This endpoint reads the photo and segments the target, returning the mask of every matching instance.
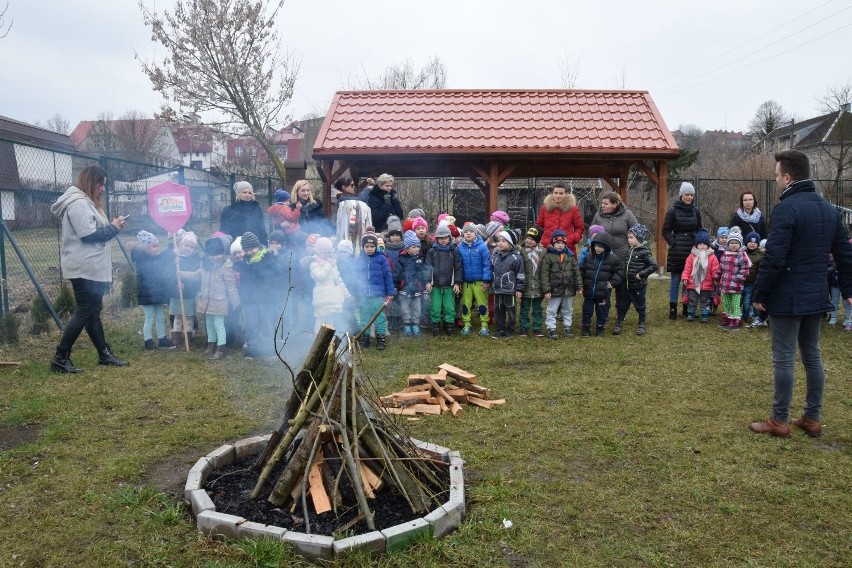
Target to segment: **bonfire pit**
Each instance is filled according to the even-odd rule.
[[[440,537],[457,527],[465,513],[462,457],[457,452],[410,438],[400,418],[383,411],[376,391],[359,369],[360,353],[356,337],[336,338],[332,327],[324,326],[318,334],[301,370],[292,376],[294,388],[284,407],[284,416],[278,428],[268,436],[248,438],[222,447],[201,458],[190,471],[184,491],[202,533],[233,539],[264,536],[279,538],[293,545],[297,552],[311,559],[327,559],[361,547],[377,553],[402,549],[414,538],[425,534]]]

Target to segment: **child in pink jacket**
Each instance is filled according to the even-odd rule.
[[[696,310],[700,303],[700,319],[701,323],[707,323],[709,318],[714,288],[714,281],[718,278],[719,270],[719,262],[710,247],[710,240],[709,233],[703,229],[696,234],[695,243],[690,254],[687,258],[681,278],[688,295],[687,321],[691,322],[695,320]]]

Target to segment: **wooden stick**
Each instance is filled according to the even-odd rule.
[[[450,403],[450,411],[453,416],[458,416],[462,409],[458,402],[439,385],[432,375],[427,375],[426,379],[432,386],[433,390],[445,400]]]
[[[179,298],[179,302],[181,313],[180,313],[186,353],[190,351],[188,337],[188,333],[186,327],[186,322],[185,307],[183,295],[183,288],[180,275],[179,250],[177,245],[176,234],[173,234],[172,238],[174,251],[176,270]]]

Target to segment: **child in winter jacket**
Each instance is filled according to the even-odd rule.
[[[559,228],[551,234],[551,244],[541,262],[539,273],[540,288],[547,303],[545,323],[547,327],[550,339],[557,339],[556,324],[556,318],[560,307],[562,311],[563,335],[567,338],[572,338],[573,301],[576,294],[583,292],[582,276],[573,253],[566,243],[566,233]]]
[[[334,246],[330,238],[322,237],[316,241],[314,258],[310,264],[310,275],[315,283],[312,298],[315,320],[314,333],[318,332],[322,325],[326,323],[338,330],[345,330],[345,320],[343,316],[343,309],[344,299],[350,295],[338,270]]]
[[[471,334],[472,309],[477,308],[479,315],[481,327],[480,336],[488,336],[488,292],[492,276],[490,256],[488,248],[478,233],[476,226],[471,223],[464,225],[462,231],[463,239],[458,248],[462,260],[463,274],[462,296],[461,307],[463,328],[461,333],[465,336]]]
[[[625,258],[623,288],[625,293],[621,295],[617,308],[616,322],[612,334],[617,335],[621,333],[624,319],[631,305],[635,307],[638,315],[637,335],[646,335],[646,298],[647,278],[658,270],[658,266],[651,252],[647,247],[648,228],[641,224],[637,224],[627,231],[628,250]]]
[[[426,256],[426,264],[431,274],[431,282],[427,283],[426,289],[431,293],[430,318],[433,336],[438,336],[440,332],[442,312],[446,335],[452,336],[454,331],[455,309],[455,298],[459,293],[462,280],[462,270],[461,257],[455,245],[451,243],[452,238],[449,227],[445,224],[440,224],[434,233],[436,241],[429,250]]]
[[[526,278],[526,284],[521,298],[520,319],[520,335],[525,336],[531,328],[536,337],[543,337],[542,328],[542,310],[543,296],[540,283],[539,270],[542,259],[547,252],[540,243],[542,232],[536,227],[532,227],[525,233],[524,245],[520,250],[524,263]],[[532,318],[529,317],[532,311]]]
[[[745,280],[749,272],[751,263],[747,254],[742,248],[743,240],[740,231],[731,231],[728,238],[728,249],[722,256],[720,263],[719,285],[722,295],[722,312],[720,327],[727,330],[737,330],[740,325],[742,305],[742,292]]]
[[[365,325],[384,303],[389,302],[395,295],[395,291],[391,271],[386,257],[377,251],[377,235],[371,231],[362,235],[361,244],[364,253],[357,258],[357,271],[360,284],[356,292],[360,296],[355,303],[360,307],[359,325]],[[387,321],[384,308],[375,321],[376,341],[376,350],[386,349]],[[365,333],[360,340],[360,346],[366,348],[370,346],[370,333]]]
[[[196,308],[195,304],[199,286],[194,282],[190,282],[185,285],[182,292],[183,305],[181,305],[181,296],[177,289],[177,280],[175,279],[172,284],[171,296],[169,302],[169,311],[171,323],[171,342],[175,345],[183,344],[183,323],[186,322],[186,330],[190,338],[194,337],[196,328],[195,319]],[[194,233],[181,230],[175,234],[175,239],[178,249],[178,263],[177,270],[191,272],[198,270],[201,265],[201,258],[198,250],[198,239]],[[169,271],[174,273],[176,266],[172,266]]]
[[[398,216],[392,215],[388,217],[386,235],[384,239],[385,243],[385,249],[384,253],[388,260],[391,270],[396,263],[400,253],[404,250],[402,223]],[[401,328],[400,320],[401,321],[398,302],[392,302],[387,309],[388,327],[391,331],[399,331]]]
[[[581,250],[577,261],[578,265],[582,265],[586,255],[590,252],[592,239],[594,235],[605,230],[605,228],[601,225],[597,224],[589,227],[588,232],[588,238],[585,246]]]
[[[198,294],[196,305],[197,312],[205,317],[207,335],[207,348],[205,352],[211,361],[225,357],[227,337],[225,321],[230,309],[239,308],[240,302],[231,261],[226,257],[224,237],[212,237],[204,243],[205,254],[200,269],[192,272],[180,272],[181,279],[185,287],[191,282],[197,282]]]
[[[511,231],[504,230],[499,233],[497,249],[492,259],[492,276],[493,280],[491,291],[494,298],[494,319],[496,327],[493,338],[509,338],[514,337],[515,331],[516,309],[516,301],[521,298],[526,282],[524,262],[515,245],[515,234]]]
[[[285,294],[278,286],[281,275],[275,255],[259,241],[258,237],[253,232],[246,232],[241,237],[241,245],[244,253],[243,262],[235,265],[235,270],[239,271],[239,293],[243,311],[246,335],[245,358],[250,359],[257,357],[271,357],[274,353],[273,336],[278,315],[270,307],[270,294]],[[279,302],[276,299],[273,304],[277,306]]]
[[[408,230],[404,235],[405,250],[400,254],[392,271],[394,284],[399,293],[398,299],[403,327],[403,336],[412,336],[419,337],[421,333],[419,324],[422,310],[422,296],[426,289],[426,284],[432,280],[424,257],[421,253],[420,241],[414,231]]]
[[[742,293],[743,319],[751,319],[750,323],[754,323],[754,317],[759,319],[759,315],[755,309],[753,313],[753,290],[754,284],[763,255],[759,248],[760,236],[757,232],[752,231],[746,235],[745,244],[746,253],[751,264],[748,275],[745,280]]]
[[[709,233],[702,229],[696,235],[691,253],[686,260],[684,269],[681,277],[688,296],[687,315],[687,321],[695,321],[696,310],[700,307],[700,317],[702,323],[707,323],[711,310],[714,293],[714,282],[718,279],[719,262],[710,248],[710,240]]]
[[[596,330],[596,336],[603,336],[609,312],[611,291],[622,283],[623,277],[623,267],[619,256],[612,252],[611,236],[603,230],[592,238],[592,247],[580,268],[583,279],[583,293],[584,297],[582,317],[582,337],[589,337],[591,333],[591,322],[593,313],[597,315]]]
[[[150,232],[142,230],[137,235],[137,241],[131,249],[131,259],[135,268],[137,280],[137,300],[144,313],[143,334],[145,350],[174,349],[175,347],[165,335],[164,304],[169,303],[170,286],[175,270],[173,253],[169,250],[162,254],[158,253],[159,239]],[[155,323],[158,341],[154,342],[152,333]]]

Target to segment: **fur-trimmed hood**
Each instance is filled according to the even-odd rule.
[[[547,211],[552,211],[558,208],[563,211],[567,211],[576,205],[576,197],[572,194],[568,192],[564,201],[559,205],[552,194],[547,195],[544,200],[543,205]]]

